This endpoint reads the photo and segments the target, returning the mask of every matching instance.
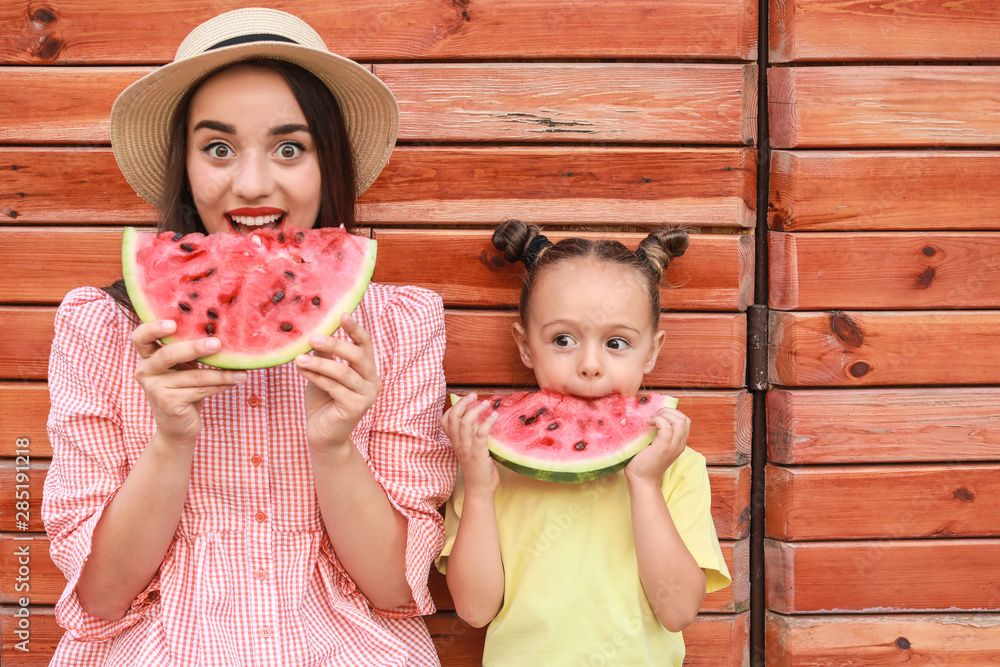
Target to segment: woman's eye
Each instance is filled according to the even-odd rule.
[[[566,347],[572,344],[573,340],[571,336],[565,335],[559,335],[554,338],[553,341],[554,344],[559,347]]]
[[[293,159],[299,156],[304,150],[302,146],[294,143],[285,143],[280,146],[278,150],[280,157],[287,159]]]
[[[203,149],[212,157],[218,159],[229,157],[231,153],[231,149],[226,144],[220,143],[211,143]]]
[[[622,338],[615,338],[610,340],[606,344],[610,349],[617,350],[621,350],[625,349],[629,347],[629,342]]]

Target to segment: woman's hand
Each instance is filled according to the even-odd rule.
[[[663,476],[668,468],[678,458],[685,448],[690,429],[690,418],[674,408],[664,407],[647,420],[648,424],[657,426],[658,431],[654,441],[635,456],[625,467],[626,478],[632,483],[645,481],[659,486]]]
[[[490,456],[487,444],[489,434],[498,416],[496,411],[489,415],[482,424],[477,426],[477,420],[489,406],[489,402],[485,400],[476,405],[477,396],[474,392],[464,397],[442,416],[441,423],[452,444],[464,476],[467,494],[481,492],[494,493],[499,486],[499,476],[496,464]]]
[[[314,336],[311,342],[315,352],[311,355],[301,355],[295,359],[298,370],[309,382],[306,392],[305,405],[307,420],[307,437],[310,447],[326,450],[351,444],[350,435],[368,409],[372,406],[383,385],[377,371],[371,336],[348,313],[341,317],[342,327],[353,343],[328,336]],[[347,364],[342,363],[334,357],[345,360]]]
[[[247,375],[242,372],[200,368],[194,364],[195,360],[218,351],[221,345],[218,338],[207,338],[161,345],[157,339],[174,334],[177,324],[169,319],[140,324],[132,333],[131,340],[140,357],[135,373],[135,378],[145,392],[161,437],[168,443],[193,445],[201,430],[200,412],[204,398],[217,394],[245,381]]]

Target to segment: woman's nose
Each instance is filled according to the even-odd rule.
[[[233,192],[242,199],[249,201],[258,200],[272,193],[274,182],[267,157],[261,152],[251,151],[242,157],[238,165],[233,184]]]

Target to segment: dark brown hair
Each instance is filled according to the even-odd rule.
[[[594,241],[575,237],[562,240],[541,250],[527,268],[520,296],[519,310],[522,322],[526,327],[533,285],[545,270],[570,259],[591,259],[633,270],[647,291],[650,301],[653,327],[657,326],[660,313],[660,285],[665,271],[673,259],[684,254],[689,244],[689,235],[684,229],[665,226],[655,230],[642,240],[636,253],[616,240],[600,240]],[[519,220],[509,219],[500,224],[494,232],[492,238],[493,245],[504,254],[505,259],[512,263],[524,260],[528,245],[542,232],[538,226],[525,224]],[[644,253],[645,259],[639,257]]]
[[[355,226],[355,178],[352,152],[343,117],[337,100],[327,87],[312,73],[296,65],[279,60],[253,59],[234,63],[211,73],[189,91],[176,109],[172,123],[170,147],[166,165],[163,190],[159,207],[158,232],[207,233],[192,199],[187,176],[187,124],[190,101],[202,83],[215,74],[234,67],[247,66],[273,71],[281,75],[289,86],[305,117],[316,147],[321,176],[321,201],[315,227],[334,227],[342,224],[349,231]],[[133,311],[123,280],[102,288],[128,310]]]

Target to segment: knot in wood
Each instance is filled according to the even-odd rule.
[[[975,497],[973,493],[964,487],[960,487],[954,491],[954,497],[958,500],[964,502],[972,502]]]
[[[910,648],[910,643],[907,638],[902,637],[898,637],[895,643],[898,648],[905,650]]]
[[[863,343],[863,335],[856,323],[843,313],[837,313],[832,316],[830,321],[831,329],[838,339],[847,345],[855,348],[860,347]]]
[[[870,366],[866,362],[860,361],[851,365],[848,370],[851,375],[857,378],[859,378],[867,374],[870,370]]]
[[[32,21],[43,26],[47,26],[50,25],[56,21],[56,16],[48,7],[40,7],[31,12],[30,17]]]

